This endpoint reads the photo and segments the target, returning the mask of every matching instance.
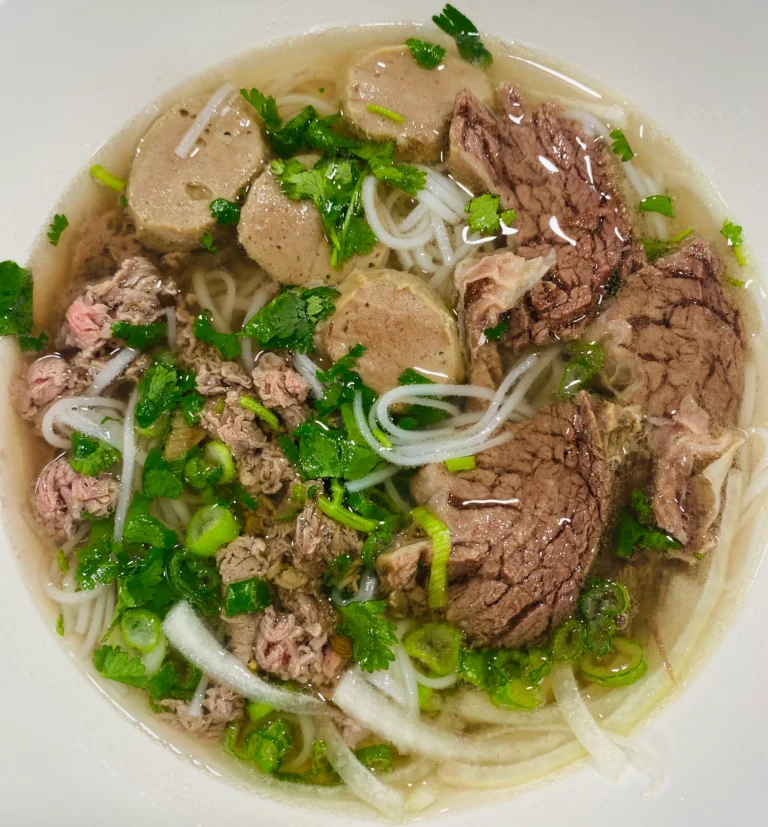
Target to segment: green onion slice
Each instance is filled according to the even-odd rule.
[[[222,469],[222,474],[218,481],[219,483],[224,484],[232,482],[235,478],[235,465],[233,456],[228,446],[222,442],[212,441],[205,444],[203,451],[204,457],[207,462]]]
[[[584,651],[585,645],[585,632],[583,623],[578,618],[571,618],[562,625],[555,633],[553,641],[553,657],[555,661],[560,662],[570,661],[578,659]]]
[[[317,506],[322,513],[337,522],[359,531],[366,533],[370,533],[377,529],[380,524],[375,521],[361,516],[337,503],[330,500],[326,497],[320,497],[317,501]]]
[[[186,546],[188,550],[201,556],[212,556],[220,548],[239,536],[241,530],[232,512],[227,508],[217,503],[202,508],[193,515],[188,526],[186,540]]]
[[[474,456],[468,456],[445,460],[445,465],[448,471],[453,473],[463,471],[473,470],[476,466],[476,461]]]
[[[412,511],[412,516],[414,520],[429,536],[432,546],[432,561],[428,592],[428,606],[434,609],[443,607],[448,603],[447,588],[447,569],[451,548],[450,532],[447,526],[421,505]]]
[[[161,619],[157,614],[148,610],[139,608],[126,609],[123,614],[121,622],[121,630],[126,643],[144,654],[151,651],[160,643],[163,636]]]
[[[251,396],[244,395],[239,398],[239,404],[244,408],[252,412],[275,432],[279,432],[280,424],[276,415],[266,407]]]
[[[90,174],[95,180],[104,185],[121,193],[126,187],[126,181],[117,177],[108,171],[101,165],[96,164],[90,168]]]
[[[445,623],[429,623],[408,633],[404,638],[403,643],[408,655],[417,661],[428,670],[431,675],[441,677],[449,674],[457,669],[462,641],[461,632]]]
[[[629,685],[640,679],[647,670],[643,647],[638,641],[629,638],[615,637],[612,641],[609,652],[604,657],[596,657],[593,653],[589,653],[578,663],[581,673],[590,680],[602,686],[613,687]]]

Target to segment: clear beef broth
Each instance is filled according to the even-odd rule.
[[[570,112],[591,112],[613,128],[622,128],[637,155],[633,162],[640,172],[652,175],[663,190],[674,192],[676,211],[673,233],[690,226],[711,242],[727,262],[728,272],[735,273],[732,255],[707,204],[715,202],[707,180],[656,125],[621,97],[551,58],[517,46],[507,46],[488,41],[495,60],[488,73],[493,83],[514,82],[529,106],[554,99]],[[401,44],[408,35],[444,41],[417,28],[399,26],[373,27],[316,34],[241,55],[181,85],[165,96],[159,107],[138,117],[98,152],[98,161],[115,174],[127,178],[137,141],[159,110],[178,100],[210,91],[227,79],[239,86],[256,87],[271,95],[312,95],[337,110],[344,69],[355,56],[380,46]],[[638,455],[637,462],[626,466],[614,487],[623,493],[612,497],[612,514],[591,574],[624,582],[632,594],[632,611],[621,619],[621,630],[644,644],[650,663],[666,665],[670,645],[682,634],[679,621],[668,625],[662,615],[681,593],[694,606],[691,588],[698,589],[707,577],[708,563],[693,567],[650,551],[627,561],[618,560],[612,549],[614,529],[633,489],[647,485],[651,465],[646,455]],[[114,194],[95,186],[83,172],[56,209],[69,217],[72,226],[55,252],[42,237],[30,263],[37,277],[36,317],[47,330],[58,331],[68,302],[88,281],[72,274],[79,242],[101,215],[117,208]],[[226,269],[240,290],[262,273],[228,234],[222,234],[215,257],[201,250],[188,255],[174,275],[182,294],[194,291],[193,274],[200,270]],[[468,692],[450,692],[442,714],[432,720],[455,732],[484,733],[495,731],[494,716],[463,716],[457,697]],[[555,401],[564,363],[559,356],[525,397],[534,412]],[[740,308],[748,336],[757,330],[758,314],[745,290],[731,290],[728,295]],[[443,786],[441,775],[428,767],[422,778],[413,781],[403,772],[393,786],[409,793],[426,785]],[[601,719],[611,704],[600,705],[610,693],[591,684],[584,686],[586,697],[596,702],[595,715]],[[632,209],[631,217],[636,236],[655,236],[653,222]],[[29,450],[34,456],[35,474],[52,451],[37,437],[32,437]],[[265,497],[272,512],[284,508],[291,490],[284,487],[277,495]],[[437,804],[462,805],[461,794],[445,789]],[[238,305],[232,317],[232,330],[239,330],[246,318],[244,306]],[[521,356],[506,350],[501,354],[507,369]],[[386,266],[402,270],[400,259],[391,252]],[[126,399],[132,386],[124,383],[113,395]],[[402,197],[396,206],[406,214],[412,202]],[[42,543],[39,553],[49,559],[52,546]],[[308,755],[297,769],[307,770],[312,760]],[[397,758],[395,769],[408,765],[406,758]],[[545,683],[548,708],[555,704]],[[363,745],[378,741],[373,736]],[[163,733],[173,741],[177,735]]]

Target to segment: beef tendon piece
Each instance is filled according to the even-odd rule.
[[[559,115],[557,104],[547,103],[531,112],[524,106],[514,86],[502,85],[499,94],[503,112],[499,117],[468,89],[457,96],[450,130],[448,164],[453,175],[475,191],[499,194],[503,209],[516,209],[518,233],[511,238],[517,254],[527,259],[545,256],[554,248],[557,265],[527,292],[510,314],[506,343],[517,349],[561,339],[577,338],[598,308],[615,273],[619,272],[631,248],[631,225],[610,176],[611,168],[603,142],[585,136],[576,122]]]
[[[590,396],[582,392],[569,402],[544,408],[536,417],[520,424],[506,426],[514,439],[477,455],[475,470],[453,474],[442,465],[426,466],[412,479],[413,497],[446,523],[451,532],[452,548],[449,564],[447,620],[465,631],[471,642],[485,646],[517,647],[560,624],[574,610],[578,594],[595,556],[599,540],[608,518],[609,469]]]

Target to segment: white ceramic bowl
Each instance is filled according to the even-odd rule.
[[[79,167],[128,119],[165,90],[209,64],[281,36],[333,25],[427,19],[438,10],[438,0],[306,0],[300,3],[222,0],[0,0],[0,257],[26,261],[33,240],[51,208]],[[273,826],[358,824],[358,820],[277,804],[240,789],[164,749],[110,703],[69,659],[34,603],[5,537],[0,540],[0,654],[3,678],[0,699],[0,823],[17,827],[108,823],[110,827],[269,824]],[[641,4],[609,4],[601,0],[516,0],[465,0],[460,5],[482,30],[544,50],[615,88],[654,117],[709,176],[734,217],[744,225],[752,260],[768,273],[768,238],[760,235],[767,215],[763,159],[768,123],[764,102],[766,6],[750,0],[700,0],[693,7],[685,0],[646,0]],[[518,823],[529,825],[640,825],[764,823],[763,791],[768,721],[764,708],[768,676],[768,577],[758,577],[736,620],[697,679],[637,735],[661,756],[668,778],[661,792],[647,796],[648,779],[631,771],[619,785],[610,785],[587,766],[479,812],[447,813],[441,822],[447,825]],[[0,506],[5,523],[17,521],[17,430],[4,393],[0,413]],[[0,348],[0,381],[6,383],[14,365],[11,346]]]

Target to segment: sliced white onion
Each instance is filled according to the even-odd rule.
[[[405,809],[409,812],[421,812],[426,809],[437,801],[439,796],[439,791],[435,785],[425,783],[412,790],[405,801]]]
[[[396,466],[391,465],[371,473],[360,479],[347,482],[346,487],[349,492],[357,492],[362,491],[379,484],[389,479],[402,470]]]
[[[301,732],[302,742],[302,747],[298,754],[289,762],[280,768],[290,772],[299,770],[309,759],[312,753],[312,749],[315,738],[315,725],[312,717],[302,715],[297,717]]]
[[[619,734],[610,732],[608,736],[614,743],[630,756],[632,765],[638,771],[648,775],[652,782],[648,794],[653,795],[658,794],[663,787],[666,779],[666,773],[662,762],[659,757],[646,746],[635,739],[628,738]]]
[[[168,347],[173,354],[176,350],[177,342],[177,320],[176,309],[173,307],[168,307],[166,311]]]
[[[362,765],[351,750],[347,747],[337,729],[328,718],[319,718],[317,731],[326,744],[326,755],[330,763],[353,794],[381,812],[396,820],[402,820],[404,813],[404,799],[401,793],[384,784],[368,769]]]
[[[136,448],[135,439],[135,411],[139,394],[137,388],[130,395],[123,425],[122,463],[120,481],[120,489],[114,515],[114,539],[118,542],[122,542],[127,512],[132,495],[136,460],[135,453]]]
[[[221,107],[235,90],[233,84],[227,83],[217,89],[197,115],[190,127],[181,139],[174,152],[180,159],[186,159],[199,138],[201,137],[209,123]]]
[[[319,400],[324,394],[324,385],[317,379],[317,374],[320,369],[306,354],[295,353],[293,357],[293,363],[296,370],[306,381],[312,394]]]
[[[189,603],[181,601],[170,610],[163,624],[163,629],[170,643],[187,659],[211,678],[228,686],[248,699],[268,704],[276,709],[301,714],[322,714],[324,710],[323,702],[315,698],[272,685],[257,677],[219,643],[205,624],[197,615]]]
[[[375,571],[367,570],[363,572],[360,578],[357,591],[349,602],[366,602],[374,598],[379,586],[379,580]]]
[[[402,683],[402,676],[399,667],[393,669],[391,664],[387,670],[380,670],[370,673],[362,673],[364,679],[392,700],[401,707],[406,708],[408,705],[408,698],[407,693]]]
[[[415,718],[404,724],[402,709],[369,684],[361,675],[356,666],[345,672],[338,684],[333,696],[334,703],[361,724],[367,727],[392,744],[403,754],[416,754],[438,761],[452,760],[483,764],[498,764],[513,761],[518,753],[518,746],[513,744],[491,744],[456,735]]]
[[[409,657],[402,644],[398,643],[394,648],[395,656],[395,661],[400,671],[403,686],[405,693],[405,706],[408,711],[413,717],[417,717],[419,713],[417,674]]]
[[[106,587],[102,586],[98,586],[91,590],[87,590],[75,592],[66,591],[59,589],[49,582],[44,587],[45,594],[52,600],[61,605],[67,605],[74,606],[89,603],[99,597],[102,592]]]
[[[573,731],[577,739],[593,758],[598,770],[612,781],[618,781],[627,764],[626,755],[599,726],[590,712],[580,692],[570,664],[556,664],[552,672],[551,680],[553,690],[558,707],[563,717]]]
[[[165,658],[167,648],[167,644],[165,635],[161,635],[160,639],[156,646],[148,652],[141,655],[141,660],[145,668],[145,676],[150,677],[157,673],[161,667]]]
[[[202,713],[202,705],[205,699],[207,690],[209,685],[209,679],[207,675],[203,674],[200,679],[197,685],[193,696],[187,708],[187,715],[190,717],[201,717]]]
[[[107,599],[106,591],[101,593],[97,599],[93,604],[93,611],[86,637],[77,653],[80,658],[88,656],[92,651],[98,639],[102,633],[106,611]]]
[[[98,396],[131,364],[140,351],[130,348],[124,348],[107,362],[91,384],[86,390],[86,394],[90,396]]]

